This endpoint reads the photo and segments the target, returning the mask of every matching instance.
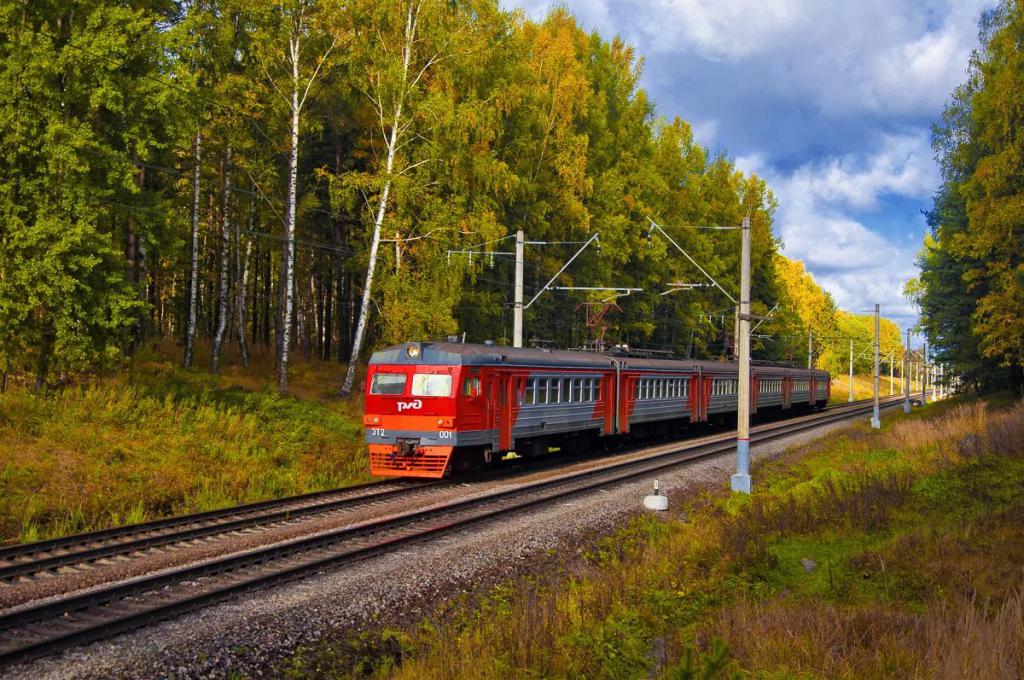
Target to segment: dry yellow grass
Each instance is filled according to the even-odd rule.
[[[168,345],[138,356],[128,368],[45,393],[18,386],[0,394],[0,542],[24,541],[338,486],[369,480],[361,422],[362,396],[342,400],[337,393],[344,366],[328,362],[296,362],[291,373],[291,392],[287,397],[277,394],[271,357],[258,351],[249,370],[230,363],[219,377],[202,370],[182,371],[175,347]],[[196,362],[208,360],[203,347]]]
[[[848,401],[850,380],[847,374],[833,375],[831,383],[830,403],[842,403]],[[853,396],[854,400],[869,399],[873,397],[873,378],[869,375],[855,374],[853,379],[854,391]],[[887,373],[879,379],[879,389],[880,397],[884,398],[890,395],[889,377]],[[900,378],[896,377],[893,381],[893,392],[897,395],[902,394],[903,384]]]

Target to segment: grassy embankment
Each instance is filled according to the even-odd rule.
[[[829,404],[845,404],[849,398],[849,375],[833,375]],[[853,379],[854,393],[854,400],[871,399],[873,394],[873,379],[871,375],[855,374]],[[890,394],[889,379],[887,372],[880,377],[879,384],[880,398],[888,398]],[[893,381],[893,390],[896,395],[902,394],[903,384],[900,378],[896,377]]]
[[[1024,405],[942,402],[909,417],[894,416],[876,433],[862,424],[830,439],[790,451],[754,469],[755,495],[734,497],[722,490],[685,502],[669,516],[644,516],[604,542],[583,564],[570,565],[570,576],[549,577],[502,587],[480,603],[455,604],[416,627],[374,631],[302,652],[286,670],[296,676],[371,675],[396,678],[631,677],[878,678],[882,677],[1019,678],[1024,670]]]
[[[178,365],[171,347],[136,358],[126,370],[85,380],[81,384],[41,393],[15,386],[0,395],[0,541],[29,541],[81,531],[362,482],[370,480],[361,435],[361,399],[341,400],[337,395],[344,367],[328,362],[294,363],[290,381],[292,396],[279,396],[274,387],[272,357],[256,355],[250,369],[227,365],[220,376],[201,371],[183,371]],[[208,357],[199,355],[196,365],[208,366]]]

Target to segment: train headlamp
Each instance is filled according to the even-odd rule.
[[[412,345],[407,348],[407,356],[412,359],[417,359],[420,355],[420,347],[417,345]]]

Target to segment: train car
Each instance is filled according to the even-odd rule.
[[[683,433],[689,424],[725,420],[736,413],[738,390],[736,364],[694,360],[647,359],[588,352],[515,348],[485,344],[410,342],[375,352],[367,371],[364,424],[373,475],[441,478],[452,471],[492,463],[511,451],[522,456],[538,456],[554,448],[572,451],[585,450],[624,438]],[[798,411],[826,405],[830,382],[828,372],[785,367],[752,365],[751,410]]]

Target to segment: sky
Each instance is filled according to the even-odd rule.
[[[916,322],[916,311],[902,295],[904,282],[916,274],[915,258],[927,226],[921,211],[929,209],[940,179],[930,144],[930,126],[939,119],[951,91],[965,79],[970,54],[977,44],[977,24],[982,11],[996,4],[991,0],[607,0],[502,0],[503,6],[522,8],[530,18],[541,19],[552,6],[566,6],[585,30],[596,30],[608,39],[617,34],[634,46],[645,61],[641,84],[655,102],[658,116],[683,118],[692,125],[698,142],[714,153],[726,153],[742,169],[766,177],[779,202],[775,226],[786,256],[801,260],[842,309],[862,313],[880,303],[883,314],[905,327]]]

